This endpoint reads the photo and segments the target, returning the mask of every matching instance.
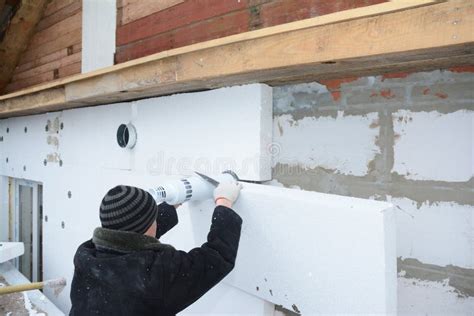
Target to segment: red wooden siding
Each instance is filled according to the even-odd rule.
[[[116,58],[116,63],[119,63],[178,47],[252,30],[327,14],[339,11],[381,3],[388,0],[234,0],[165,0],[160,7],[149,5],[157,11],[144,12],[145,3],[155,4],[155,0],[141,0],[139,4],[134,0],[118,0],[118,14]]]

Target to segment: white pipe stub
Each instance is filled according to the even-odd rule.
[[[117,132],[117,142],[120,147],[124,148],[131,149],[135,146],[137,139],[137,134],[135,126],[133,124],[129,123],[130,124],[122,124],[118,127]]]

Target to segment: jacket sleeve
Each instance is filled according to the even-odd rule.
[[[207,237],[207,242],[200,247],[193,249],[187,253],[183,251],[173,251],[169,253],[170,272],[167,276],[164,286],[164,301],[169,312],[177,313],[193,303],[225,277],[234,268],[241,232],[242,220],[240,216],[231,209],[223,206],[217,206],[214,211],[210,231]]]
[[[164,202],[158,205],[158,213],[156,221],[157,221],[157,227],[156,238],[158,239],[175,226],[176,226],[178,222],[178,218],[177,213],[175,207]]]

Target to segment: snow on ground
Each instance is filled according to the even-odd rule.
[[[0,315],[12,316],[17,315],[44,316],[48,315],[47,314],[38,310],[31,302],[27,295],[27,292],[20,293],[16,293],[8,294],[0,296]],[[0,287],[8,285],[4,278],[0,275]]]
[[[37,316],[46,316],[46,314],[42,312],[37,312],[34,308],[31,302],[28,297],[26,292],[22,292],[24,300],[25,307],[27,311],[28,311],[30,316],[36,315]]]

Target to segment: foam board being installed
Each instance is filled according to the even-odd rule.
[[[395,313],[396,307],[396,271],[395,220],[392,205],[388,203],[312,192],[246,183],[234,208],[243,217],[243,228],[238,257],[234,271],[225,279],[226,283],[256,296],[304,315],[344,313],[377,314]],[[212,199],[201,202],[190,202],[180,210],[180,224],[175,230],[164,236],[165,241],[190,249],[203,243],[210,225],[213,207]],[[191,230],[193,234],[185,234]]]
[[[139,134],[139,141],[134,149],[136,157],[135,165],[137,169],[153,174],[191,174],[196,170],[209,174],[214,174],[227,169],[235,170],[242,179],[258,181],[271,179],[271,156],[268,149],[272,140],[272,89],[265,85],[258,84],[200,92],[196,98],[193,94],[180,94],[167,97],[142,100],[134,102],[136,111],[132,121],[138,130],[148,132]]]
[[[136,171],[144,174],[163,175],[180,175],[191,174],[196,170],[206,173],[217,173],[227,169],[235,170],[244,180],[263,181],[271,179],[271,155],[267,149],[272,139],[272,89],[267,85],[255,84],[195,93],[182,94],[90,108],[64,111],[60,117],[64,127],[56,137],[60,137],[59,153],[64,163],[93,167],[100,163],[101,167]],[[124,150],[118,146],[116,141],[117,127],[121,124],[133,123],[137,131],[137,142],[133,150]]]
[[[223,283],[219,283],[196,302],[178,314],[181,316],[203,315],[216,316],[221,316],[228,315],[231,313],[235,315],[249,315],[270,316],[274,316],[274,306],[269,302],[261,299],[236,288],[236,287]]]

